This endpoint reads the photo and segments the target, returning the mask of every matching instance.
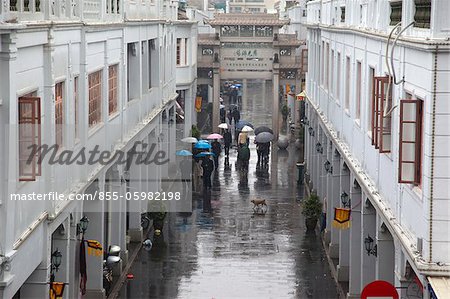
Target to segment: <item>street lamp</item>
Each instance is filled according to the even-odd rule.
[[[341,202],[344,208],[349,208],[351,205],[351,199],[350,199],[348,194],[344,191],[341,194]]]
[[[333,170],[333,168],[330,162],[328,160],[324,163],[324,167],[326,171],[326,172],[332,174]]]
[[[323,148],[320,142],[317,142],[316,145],[316,151],[321,154],[323,153]]]
[[[62,256],[61,252],[57,249],[52,253],[51,258],[51,270],[50,281],[53,282],[55,277],[55,272],[58,272],[60,266],[62,261]]]
[[[370,236],[369,234],[364,240],[365,248],[367,252],[368,256],[373,255],[376,257],[377,257],[377,245],[375,244],[374,246],[373,242],[374,243],[373,237],[372,239]]]
[[[84,234],[86,231],[88,227],[89,223],[89,219],[85,216],[83,216],[80,220],[80,221],[77,225],[77,235],[81,234],[82,233]]]
[[[57,249],[52,253],[51,257],[51,261],[53,269],[57,272],[58,271],[62,261],[62,256],[61,252]]]

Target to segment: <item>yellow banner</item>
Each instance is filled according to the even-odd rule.
[[[198,96],[197,95],[195,102],[195,106],[196,112],[201,112],[202,108],[202,97]]]
[[[52,299],[58,299],[63,298],[65,283],[57,282],[52,282],[50,283],[49,298]]]
[[[351,223],[350,219],[351,209],[345,208],[334,208],[335,212],[333,222],[333,227],[341,229],[347,229],[349,228]]]

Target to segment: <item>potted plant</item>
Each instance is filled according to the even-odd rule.
[[[191,129],[191,133],[192,137],[194,137],[198,139],[200,138],[201,134],[197,126],[196,125],[192,125]]]
[[[305,224],[307,228],[307,231],[314,231],[316,227],[317,223],[318,220],[322,212],[322,204],[319,198],[316,194],[311,194],[310,196],[303,201],[302,208],[302,213],[305,218]]]

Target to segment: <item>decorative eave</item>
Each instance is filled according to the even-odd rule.
[[[213,19],[205,20],[204,22],[212,26],[235,25],[246,25],[269,26],[276,26],[281,27],[290,23],[290,19],[279,19],[278,14],[262,14],[240,13],[229,13],[227,14],[215,14]]]

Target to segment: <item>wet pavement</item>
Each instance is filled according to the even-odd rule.
[[[134,279],[128,281],[121,291],[119,298],[322,298],[338,298],[336,287],[330,273],[327,260],[318,233],[307,234],[300,205],[303,195],[303,190],[298,188],[296,163],[300,156],[293,145],[283,152],[272,147],[270,165],[267,171],[256,171],[256,149],[251,136],[251,159],[247,176],[241,176],[235,167],[236,149],[230,150],[230,160],[231,169],[225,169],[223,156],[219,159],[221,166],[213,180],[213,187],[210,193],[203,196],[193,196],[193,214],[172,213],[166,219],[163,241],[149,252],[141,250],[130,270],[134,275]],[[267,85],[264,93],[261,84],[249,84],[248,101],[243,106],[242,119],[252,122],[256,127],[260,125],[271,125],[271,95],[268,89],[272,87]],[[268,209],[265,215],[254,215],[250,199],[266,199]]]

